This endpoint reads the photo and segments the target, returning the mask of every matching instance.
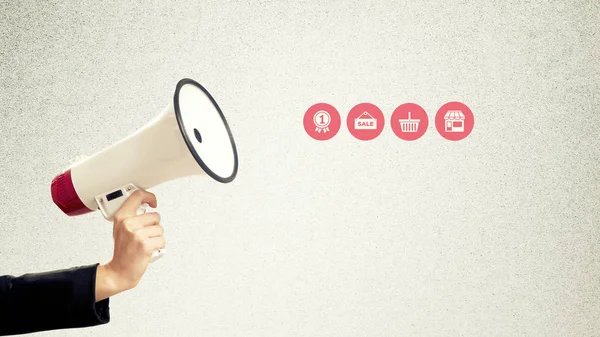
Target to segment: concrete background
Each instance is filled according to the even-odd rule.
[[[99,213],[69,219],[51,202],[49,182],[74,156],[94,153],[138,129],[165,107],[179,78],[191,76],[209,89],[227,116],[238,145],[241,165],[237,179],[227,186],[203,179],[182,178],[151,189],[158,197],[170,255],[151,267],[139,287],[111,299],[112,320],[108,325],[86,329],[38,333],[45,336],[598,336],[600,329],[600,227],[600,136],[600,4],[596,1],[253,1],[169,1],[156,2],[82,1],[2,1],[0,7],[0,227],[0,274],[18,274],[108,261],[112,253],[111,226]],[[387,124],[379,138],[364,143],[353,138],[344,126],[346,113],[360,101],[377,104],[388,119],[395,107],[408,101],[420,104],[430,115],[429,131],[416,142],[398,140]],[[439,106],[454,99],[469,105],[475,116],[475,128],[467,140],[448,142],[438,135],[432,120]],[[336,138],[322,143],[309,138],[301,125],[304,111],[317,101],[333,104],[342,114],[342,128]]]

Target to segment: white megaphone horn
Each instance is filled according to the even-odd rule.
[[[151,121],[142,128],[129,136],[90,156],[74,163],[53,179],[51,185],[51,193],[54,203],[66,214],[70,216],[80,215],[99,210],[107,220],[112,221],[115,215],[130,194],[139,189],[145,190],[167,181],[187,176],[198,175],[208,176],[221,183],[229,183],[236,177],[238,166],[237,149],[228,124],[219,106],[206,89],[194,80],[184,78],[177,83],[172,101]],[[154,252],[151,262],[165,254],[164,249]],[[142,213],[146,210],[143,204],[137,212]]]

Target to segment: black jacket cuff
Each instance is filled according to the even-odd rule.
[[[108,323],[110,319],[109,300],[108,298],[96,303],[95,294],[97,264],[47,272],[25,274],[17,277],[13,276],[0,276],[0,327],[0,335],[27,333],[46,330],[88,327]]]

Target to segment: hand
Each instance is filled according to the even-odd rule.
[[[155,212],[148,212],[137,216],[137,210],[143,203],[147,203],[151,208],[156,208],[157,204],[155,195],[146,191],[138,190],[129,196],[114,217],[113,235],[114,239],[114,253],[111,261],[98,267],[96,279],[96,301],[100,301],[121,292],[134,288],[140,281],[148,266],[154,250],[165,248],[164,229],[160,225],[160,215]]]

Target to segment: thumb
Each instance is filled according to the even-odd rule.
[[[127,199],[120,208],[115,215],[115,219],[123,219],[136,216],[140,208],[140,206],[145,213],[145,206],[147,205],[156,208],[157,204],[156,196],[152,193],[144,190],[135,190]]]

